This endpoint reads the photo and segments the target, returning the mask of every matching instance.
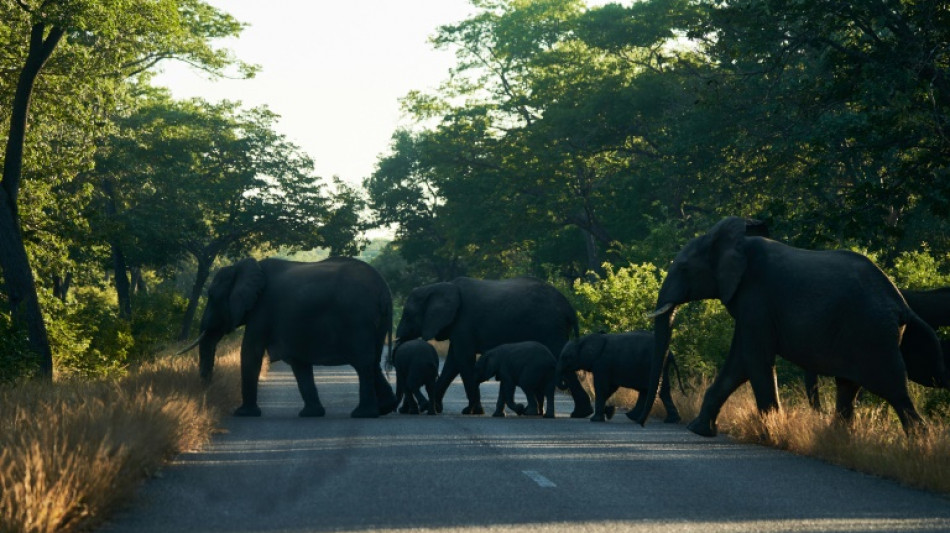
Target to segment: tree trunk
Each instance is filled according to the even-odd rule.
[[[190,337],[190,328],[196,314],[198,303],[205,284],[210,274],[210,267],[214,260],[214,256],[210,258],[198,258],[198,266],[194,283],[192,289],[187,308],[182,322],[179,340],[184,341]]]
[[[127,320],[131,319],[132,313],[130,284],[126,262],[121,247],[115,242],[111,242],[112,257],[114,274],[114,282],[117,294],[119,309],[119,316]]]
[[[132,267],[130,270],[131,275],[132,291],[135,294],[148,294],[148,286],[143,276],[141,267]]]
[[[38,361],[39,376],[48,379],[52,378],[52,354],[39,302],[35,281],[19,227],[17,200],[22,171],[25,137],[31,96],[37,76],[64,34],[62,29],[53,27],[48,36],[44,36],[46,25],[37,22],[32,28],[28,55],[18,80],[12,108],[4,162],[2,182],[0,186],[0,267],[3,271],[4,282],[14,323],[22,324],[26,328],[30,347]]]
[[[72,272],[67,272],[64,278],[56,274],[53,278],[53,291],[55,297],[64,302],[67,301],[69,289],[70,289],[73,276]]]

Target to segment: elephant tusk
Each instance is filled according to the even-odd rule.
[[[647,315],[647,319],[653,319],[668,312],[674,305],[671,303],[667,303]]]
[[[198,345],[207,333],[203,331],[193,342],[186,347],[177,352],[176,355],[181,355],[189,351]]]

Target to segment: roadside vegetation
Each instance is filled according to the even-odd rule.
[[[226,355],[219,357],[215,377],[210,386],[203,386],[198,377],[193,356],[164,356],[141,366],[116,379],[67,379],[53,383],[29,382],[0,388],[0,532],[47,533],[89,530],[129,500],[141,483],[175,454],[199,448],[208,442],[222,419],[239,401],[239,365],[234,343],[219,348]]]

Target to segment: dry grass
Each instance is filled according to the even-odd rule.
[[[816,458],[862,472],[888,478],[909,486],[950,495],[950,426],[946,419],[929,419],[926,431],[909,437],[905,435],[891,407],[858,407],[852,424],[846,425],[831,414],[819,414],[808,406],[802,388],[782,391],[783,410],[763,415],[758,412],[750,386],[746,384],[734,393],[723,407],[718,419],[718,430],[741,442],[769,446]],[[685,394],[674,388],[673,397],[685,424],[698,414],[708,382],[694,382]],[[636,392],[621,388],[608,402],[630,408],[636,401]],[[655,417],[666,416],[661,403],[657,401],[651,414]]]
[[[222,346],[213,384],[204,388],[197,377],[197,367],[194,355],[160,357],[156,362],[144,366],[115,381],[88,381],[68,380],[51,384],[27,383],[14,387],[0,388],[0,531],[44,532],[85,530],[97,524],[132,494],[137,486],[174,454],[199,447],[208,441],[223,414],[239,401],[239,363],[233,347]]]

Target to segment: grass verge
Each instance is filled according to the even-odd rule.
[[[736,391],[724,405],[718,419],[718,430],[740,442],[768,446],[819,459],[854,470],[891,479],[912,487],[950,495],[950,425],[945,417],[932,417],[927,422],[927,430],[911,436],[906,436],[890,406],[868,405],[857,407],[853,422],[848,426],[831,414],[817,413],[808,406],[803,389],[799,387],[782,391],[783,410],[764,415],[759,413],[750,386],[746,384]],[[703,395],[710,382],[693,382],[685,393],[674,388],[673,397],[685,425],[699,413]],[[632,408],[637,396],[635,391],[620,389],[610,400],[610,404]],[[665,412],[661,403],[657,400],[651,415],[663,417]]]
[[[131,372],[119,379],[95,381],[68,380],[51,384],[29,383],[0,388],[0,530],[34,533],[82,531],[97,525],[132,495],[141,482],[175,454],[200,447],[207,442],[224,414],[239,402],[239,362],[233,346],[221,344],[213,383],[206,387],[199,382],[194,356],[164,356]]]

